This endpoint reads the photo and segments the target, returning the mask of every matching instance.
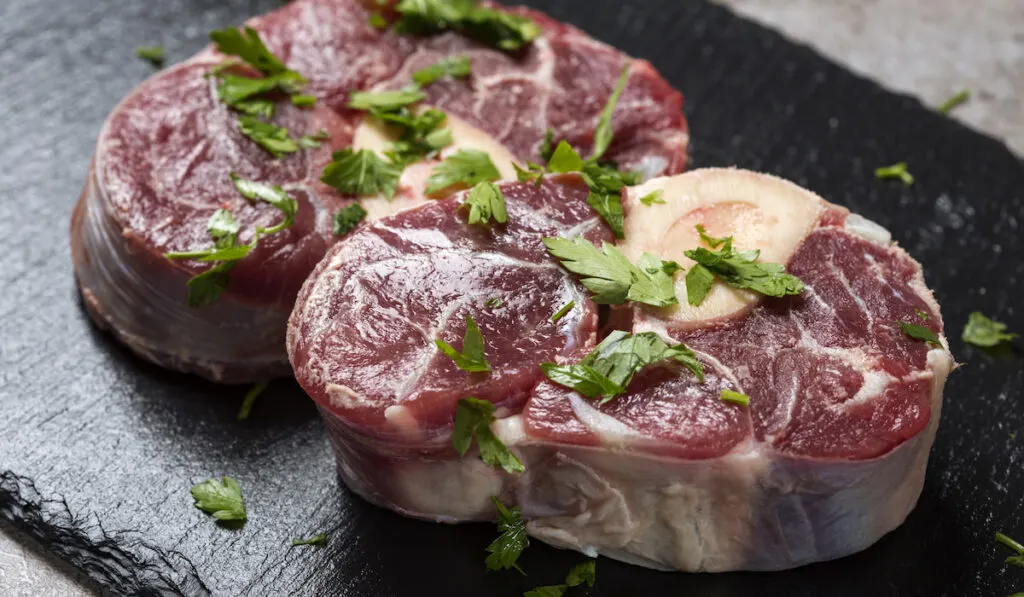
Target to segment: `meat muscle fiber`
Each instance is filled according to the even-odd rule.
[[[400,36],[368,25],[369,12],[355,0],[300,0],[250,21],[271,51],[310,80],[307,91],[320,99],[312,110],[299,110],[280,100],[274,123],[287,126],[294,137],[326,130],[331,138],[320,147],[275,158],[238,132],[236,116],[215,99],[215,79],[203,77],[225,58],[209,47],[181,65],[156,74],[133,91],[109,116],[101,134],[83,193],[72,216],[71,236],[76,274],[88,313],[140,356],[163,366],[230,383],[261,381],[288,373],[284,341],[286,322],[300,284],[335,241],[330,220],[337,210],[357,198],[338,195],[318,180],[333,151],[350,146],[363,115],[345,108],[350,92],[408,83],[410,73],[434,60],[470,53],[474,71],[465,81],[440,81],[427,89],[428,100],[497,140],[519,159],[538,161],[537,149],[547,128],[588,148],[601,109],[624,63],[631,63],[632,75],[614,118],[615,140],[606,157],[643,170],[649,176],[676,173],[684,167],[687,136],[681,97],[646,62],[635,60],[537,12],[526,12],[540,22],[544,35],[515,57],[448,33],[435,37]],[[188,307],[186,280],[210,266],[196,261],[169,261],[161,256],[168,251],[204,249],[212,244],[205,225],[216,208],[229,207],[242,226],[240,242],[248,242],[256,227],[276,224],[281,213],[268,204],[248,205],[227,178],[232,171],[245,178],[282,186],[300,202],[295,226],[261,240],[258,248],[231,271],[229,287],[213,306]],[[399,189],[400,197],[414,196],[411,206],[422,202],[420,189]],[[573,74],[587,55],[586,78]],[[390,211],[366,208],[372,216]]]
[[[942,318],[917,264],[877,226],[786,181],[744,171],[708,169],[649,182],[664,187],[665,205],[647,207],[627,199],[627,221],[655,208],[686,221],[695,215],[743,239],[741,225],[767,229],[761,249],[768,255],[772,244],[790,247],[783,265],[806,285],[798,295],[777,298],[754,296],[745,307],[704,319],[680,318],[680,310],[628,306],[618,325],[690,345],[705,369],[703,382],[675,363],[642,369],[623,394],[603,405],[543,378],[540,362],[577,362],[598,343],[594,307],[587,292],[546,254],[540,239],[547,235],[580,236],[597,243],[609,237],[584,210],[585,192],[574,177],[547,180],[543,185],[504,183],[510,224],[486,228],[467,225],[459,209],[464,194],[383,219],[335,245],[304,285],[289,324],[288,347],[297,378],[324,415],[344,483],[368,500],[411,516],[446,522],[493,519],[492,494],[521,509],[530,534],[550,544],[657,568],[694,571],[773,570],[839,557],[867,547],[902,522],[917,501],[940,413],[942,389],[953,362],[942,335]],[[472,453],[461,459],[451,445],[456,401],[472,395],[498,406],[492,429],[525,464],[525,473],[512,474],[486,466]],[[466,374],[433,346],[438,337],[458,346],[467,312],[480,323],[491,374]],[[799,239],[771,239],[773,202],[789,202],[788,217],[808,219]],[[938,347],[908,337],[899,322],[921,324],[937,334]],[[725,388],[750,396],[746,407],[721,400]],[[571,298],[577,307],[555,325],[548,317]],[[490,311],[486,300],[499,297],[504,307]],[[668,219],[659,225],[670,231],[678,221]],[[676,191],[697,188],[697,197]],[[696,207],[671,211],[689,201]]]

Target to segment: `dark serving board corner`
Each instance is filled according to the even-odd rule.
[[[0,413],[0,516],[114,593],[151,595],[341,595],[357,597],[438,594],[517,596],[532,585],[556,583],[581,556],[535,543],[523,557],[529,575],[485,573],[482,550],[494,535],[491,525],[444,526],[411,521],[368,505],[341,488],[316,410],[291,380],[273,383],[247,422],[234,420],[244,389],[224,388],[160,370],[136,359],[90,324],[77,300],[69,257],[66,227],[103,119],[116,102],[151,71],[132,55],[135,46],[163,43],[172,62],[186,58],[203,45],[206,32],[275,7],[275,0],[110,0],[101,3],[54,0],[7,0],[0,9],[0,67],[5,83],[0,102],[0,190],[8,208],[0,223],[0,247],[7,260],[0,270]],[[692,132],[692,166],[735,165],[783,175],[884,225],[920,261],[941,304],[953,352],[965,366],[952,375],[922,498],[906,523],[867,551],[844,559],[779,573],[683,574],[659,573],[601,559],[593,595],[702,595],[959,596],[1006,595],[1024,586],[1024,572],[1003,567],[1004,550],[991,541],[996,529],[1024,537],[1022,457],[1024,453],[1024,369],[1019,348],[995,354],[963,346],[958,334],[970,310],[996,314],[1016,331],[1024,330],[1020,297],[1024,292],[1024,164],[1004,146],[829,62],[810,50],[710,3],[663,0],[533,0],[529,2],[638,57],[647,58],[684,93]],[[251,517],[242,530],[224,530],[190,505],[189,486],[221,474],[240,479]],[[873,168],[906,160],[918,182],[912,187],[873,178]],[[289,539],[329,531],[327,548],[288,548]]]

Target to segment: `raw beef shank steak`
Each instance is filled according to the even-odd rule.
[[[596,307],[583,287],[545,251],[542,238],[554,235],[606,242],[610,235],[586,209],[586,191],[573,175],[531,183],[502,183],[509,214],[508,225],[469,226],[460,207],[464,194],[382,219],[335,245],[304,285],[289,324],[288,349],[297,378],[324,415],[344,483],[364,498],[407,515],[445,522],[493,519],[490,495],[521,508],[529,534],[551,544],[655,568],[693,571],[776,570],[843,556],[868,547],[902,522],[917,501],[940,413],[943,384],[954,364],[942,333],[942,317],[917,265],[880,227],[784,180],[741,170],[707,169],[655,179],[628,191],[624,200],[626,237],[617,247],[634,262],[645,252],[692,267],[683,252],[704,245],[694,226],[700,223],[711,237],[732,237],[738,251],[760,250],[760,262],[781,264],[805,285],[798,294],[772,298],[716,282],[699,306],[688,305],[684,273],[675,276],[680,305],[658,308],[630,303],[613,307],[609,325],[634,333],[654,332],[667,342],[687,344],[704,367],[703,381],[676,363],[651,365],[638,373],[623,393],[603,404],[544,378],[540,362],[576,363],[599,342]],[[522,474],[489,467],[472,453],[460,458],[452,442],[456,403],[467,396],[489,401],[497,408],[491,430],[525,465]],[[490,373],[466,373],[435,347],[437,338],[457,346],[468,314],[479,324]],[[922,326],[936,335],[934,345],[907,336],[900,323]],[[552,324],[551,313],[572,299],[577,307]],[[749,396],[747,405],[722,400],[723,389]],[[639,201],[653,191],[661,191],[664,204]]]

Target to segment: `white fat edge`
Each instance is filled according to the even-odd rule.
[[[861,386],[855,394],[848,400],[836,406],[843,410],[859,405],[867,403],[881,395],[894,379],[888,374],[874,370],[869,369],[862,372],[863,380]]]
[[[846,230],[863,238],[884,246],[889,246],[892,242],[892,235],[887,229],[873,221],[855,213],[852,213],[846,218],[844,226]]]
[[[502,416],[499,414],[495,421],[491,424],[491,428],[495,435],[507,446],[514,446],[528,443],[529,439],[526,432],[524,420],[522,415],[518,414],[510,416]],[[498,409],[500,414],[502,409]]]
[[[573,392],[569,396],[570,404],[577,419],[592,432],[599,436],[605,444],[616,445],[625,445],[640,440],[646,439],[644,435],[630,426],[604,413],[599,410],[577,393]]]
[[[332,407],[347,409],[353,409],[365,405],[366,403],[362,396],[347,386],[335,383],[327,383],[326,390]]]
[[[390,200],[382,195],[362,198],[360,202],[367,212],[367,220],[373,221],[422,205],[433,199],[440,199],[454,194],[454,190],[441,191],[428,197],[424,193],[427,180],[439,162],[463,149],[476,149],[488,154],[500,174],[500,180],[517,180],[517,175],[513,167],[514,157],[507,149],[488,134],[457,117],[448,114],[442,127],[452,130],[453,143],[441,150],[435,158],[416,162],[407,166],[403,170],[395,196]],[[383,157],[385,152],[398,137],[398,129],[384,125],[367,114],[355,130],[351,147],[355,151],[368,149]],[[420,113],[431,106],[419,104],[414,111]]]
[[[404,437],[410,439],[416,439],[421,437],[421,431],[418,422],[406,406],[400,405],[392,405],[385,408],[384,413],[385,418],[390,426]]]

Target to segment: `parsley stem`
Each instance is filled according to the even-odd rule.
[[[995,532],[995,537],[996,541],[1002,544],[1020,554],[1024,555],[1024,546],[1013,539],[999,532]]]
[[[950,97],[937,107],[937,111],[942,114],[949,114],[954,109],[969,100],[971,91],[964,89]]]
[[[556,323],[573,309],[576,301],[572,300],[563,306],[555,313],[550,317],[552,323]]]

